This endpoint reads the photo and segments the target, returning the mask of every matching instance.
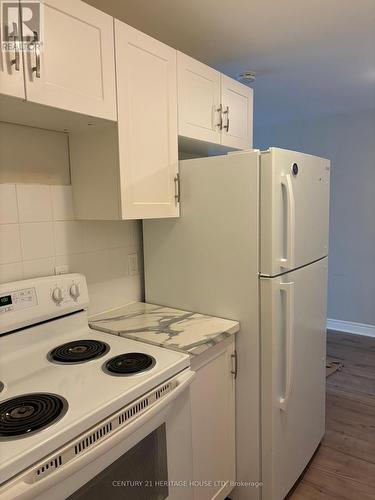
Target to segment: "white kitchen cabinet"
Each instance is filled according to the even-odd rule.
[[[221,105],[220,82],[220,73],[212,68],[178,51],[177,56],[178,100],[178,110],[179,114],[178,129],[179,135],[186,137],[219,144],[221,139]]]
[[[129,218],[171,217],[179,215],[179,207],[175,197],[175,186],[178,169],[177,116],[176,50],[125,24],[115,20],[117,84],[119,123],[119,158],[121,169],[122,210]]]
[[[196,373],[196,377],[191,386],[192,435],[193,443],[193,478],[197,485],[194,489],[194,500],[223,500],[233,488],[233,483],[236,479],[235,446],[235,373],[236,369],[234,335],[225,340],[196,357],[192,358],[191,367]]]
[[[221,75],[221,99],[223,110],[223,120],[221,142],[222,145],[234,148],[243,149],[247,149],[252,147],[253,126],[253,90],[247,86],[225,75]]]
[[[178,133],[181,138],[180,143],[184,146],[189,143],[193,152],[194,146],[191,140],[200,141],[221,146],[232,149],[248,149],[252,147],[253,97],[252,89],[192,58],[178,51],[177,63],[178,75],[178,112],[179,116]]]
[[[70,135],[70,144],[72,179],[76,216],[80,219],[139,219],[173,217],[179,216],[178,180],[177,111],[176,51],[168,46],[115,19],[116,66],[117,76],[118,124]]]
[[[79,0],[43,0],[43,21],[41,25],[42,32],[34,32],[33,39],[43,41],[40,50],[35,43],[35,51],[25,52],[25,73],[26,99],[31,102],[110,120],[116,120],[115,68],[114,55],[113,18]]]
[[[13,47],[16,49],[10,51],[0,50],[0,94],[21,98],[25,98],[22,54],[18,47]],[[18,42],[20,39],[20,19],[14,19],[11,23],[12,25],[5,20],[0,28],[6,30],[9,34],[10,41]]]

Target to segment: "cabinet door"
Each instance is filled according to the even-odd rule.
[[[22,54],[19,48],[15,47],[15,50],[6,51],[0,50],[0,94],[8,95],[21,98],[25,98]],[[9,20],[4,19],[0,30],[4,28],[4,33],[1,34],[1,40],[4,41],[16,42],[20,40],[21,33],[20,30],[20,21],[19,16],[17,18]]]
[[[117,74],[119,152],[122,218],[151,218],[174,217],[179,216],[179,206],[175,196],[176,177],[178,170],[177,115],[176,51],[160,42],[115,19],[116,64]]]
[[[220,84],[220,73],[206,65],[178,51],[177,56],[178,86],[178,135],[208,142],[220,144],[221,136],[220,125],[221,127]]]
[[[42,22],[36,37],[42,41],[39,51],[36,44],[34,52],[26,53],[26,94],[27,100],[45,105],[112,120],[116,120],[115,74],[114,59],[113,18],[78,0],[44,0],[42,4]]]
[[[252,148],[253,136],[253,90],[246,86],[224,75],[221,75],[221,89],[223,113],[222,145],[235,148],[244,149]]]
[[[236,480],[235,461],[235,382],[233,373],[234,338],[230,338],[229,346],[225,341],[223,347],[219,344],[204,353],[192,362],[192,369],[196,371],[196,377],[191,386],[192,431],[193,443],[193,479],[198,482],[194,496],[195,500],[211,500],[215,498],[223,498],[231,492],[230,482]],[[200,366],[193,366],[200,363],[199,357],[209,355]]]

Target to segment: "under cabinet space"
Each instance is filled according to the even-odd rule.
[[[23,125],[53,131],[71,133],[87,131],[88,129],[101,128],[117,123],[112,120],[107,120],[90,115],[82,114],[59,108],[31,102],[9,96],[4,94],[0,94],[0,121],[19,125]]]
[[[118,158],[118,131],[116,123],[106,127],[69,134],[69,148],[73,197],[75,214],[77,219],[88,220],[121,220],[121,199],[119,191],[120,181],[120,174]]]

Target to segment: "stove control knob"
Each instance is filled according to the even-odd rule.
[[[61,288],[57,287],[56,286],[52,292],[52,298],[54,302],[58,305],[63,301],[63,292]]]
[[[80,292],[78,284],[74,283],[73,283],[70,288],[69,292],[71,296],[74,300],[77,300],[80,295]]]

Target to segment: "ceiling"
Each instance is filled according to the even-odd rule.
[[[329,114],[335,114],[375,108],[375,0],[105,0],[85,0],[89,3],[140,30],[214,67],[231,76],[236,76],[245,69],[257,72],[256,82],[252,86],[255,92],[255,120],[258,125],[295,120],[302,120]]]

